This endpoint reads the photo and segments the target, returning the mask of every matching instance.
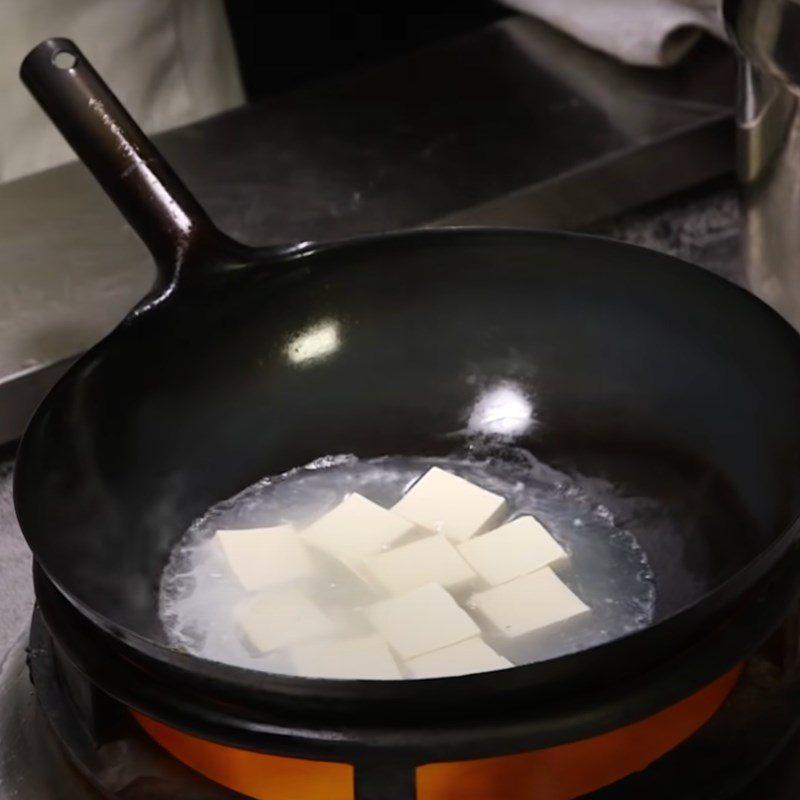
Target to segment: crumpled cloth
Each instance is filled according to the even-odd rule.
[[[722,0],[500,0],[506,5],[539,18],[587,45],[631,65],[662,67],[670,66],[682,58],[706,31],[722,39],[726,38],[721,9]]]

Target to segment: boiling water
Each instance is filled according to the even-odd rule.
[[[246,596],[228,569],[212,538],[216,530],[269,526],[292,522],[301,526],[335,507],[348,493],[357,492],[388,509],[429,468],[437,465],[507,499],[510,519],[529,513],[539,519],[568,552],[569,562],[557,571],[566,584],[590,606],[592,612],[537,633],[509,640],[476,618],[489,645],[516,664],[531,663],[597,645],[651,624],[655,607],[655,587],[645,551],[631,532],[617,525],[607,506],[611,490],[606,484],[593,484],[592,497],[579,487],[584,483],[579,476],[571,477],[536,460],[526,451],[510,450],[501,457],[485,459],[386,457],[364,461],[351,456],[327,457],[274,478],[266,478],[216,506],[192,525],[173,553],[163,575],[160,597],[160,614],[170,643],[176,648],[211,660],[274,672],[295,674],[288,657],[281,651],[259,656],[252,654],[238,633],[233,610]],[[311,597],[353,634],[369,632],[359,608],[379,598],[343,566],[321,556],[318,576],[305,587]],[[455,597],[469,610],[469,595]]]

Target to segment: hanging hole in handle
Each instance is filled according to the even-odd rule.
[[[63,50],[53,54],[51,58],[51,63],[57,68],[63,70],[68,70],[73,68],[77,62],[77,56],[69,51]]]

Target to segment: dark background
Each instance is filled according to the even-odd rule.
[[[368,65],[437,41],[473,31],[509,14],[509,10],[490,0],[429,0],[425,2],[400,2],[396,0],[375,0],[371,3],[337,2],[321,10],[305,4],[306,10],[282,10],[280,2],[260,0],[227,0],[226,5],[239,59],[245,90],[251,100],[298,86],[321,77]]]

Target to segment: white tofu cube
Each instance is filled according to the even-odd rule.
[[[554,625],[590,611],[589,607],[568,588],[549,567],[473,595],[469,604],[483,614],[496,629],[508,637],[516,637]]]
[[[530,516],[524,516],[489,532],[476,537],[460,545],[459,552],[481,578],[491,585],[497,585],[554,564],[567,558],[567,554],[561,546],[537,520]]]
[[[387,644],[379,636],[369,635],[342,639],[334,639],[322,642],[315,642],[293,648],[290,655],[293,664],[299,676],[357,680],[362,679],[401,679],[403,676]]]
[[[472,638],[409,660],[405,664],[414,678],[432,678],[470,674],[498,670],[513,666],[512,662],[496,652],[480,638]]]
[[[241,628],[249,645],[257,652],[264,653],[309,639],[329,635],[335,632],[337,626],[316,604],[300,591],[295,588],[261,593],[251,600],[239,606],[236,612]]]
[[[401,658],[409,659],[478,635],[480,631],[475,622],[455,601],[444,588],[436,584],[428,584],[404,595],[378,602],[365,608],[365,613],[371,624]]]
[[[353,493],[345,498],[339,505],[306,528],[301,534],[305,542],[343,561],[348,562],[376,553],[416,529],[414,523],[370,501],[357,493]]]
[[[255,591],[266,587],[307,577],[314,572],[313,565],[305,546],[291,525],[238,530],[218,530],[214,538],[225,560],[242,587],[247,591]]]
[[[456,589],[464,586],[476,577],[475,573],[445,536],[434,535],[365,559],[362,565],[362,574],[383,590],[394,595],[402,594],[429,583],[436,583],[448,589]]]
[[[434,466],[420,478],[391,510],[421,526],[443,534],[453,541],[462,542],[497,523],[506,512],[506,503],[504,498],[481,488],[464,479]]]

